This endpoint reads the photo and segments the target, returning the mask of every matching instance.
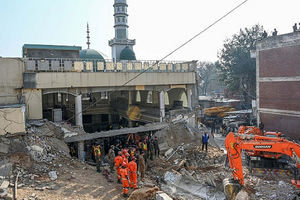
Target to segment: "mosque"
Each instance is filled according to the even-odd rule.
[[[114,61],[125,60],[136,60],[135,54],[133,50],[133,46],[135,45],[135,39],[128,39],[128,17],[127,10],[128,4],[127,6],[126,0],[115,0],[113,7],[114,7],[114,21],[115,37],[109,41],[109,46],[111,46],[112,50],[112,60]],[[89,27],[87,24],[87,47],[89,48],[80,51],[79,55],[80,59],[96,59],[100,60],[103,59],[104,61],[104,55],[98,51],[93,49],[90,49],[90,44]]]
[[[134,127],[148,123],[163,122],[166,115],[172,115],[173,110],[180,109],[193,109],[197,103],[197,90],[196,61],[179,62],[175,61],[161,62],[145,60],[137,60],[133,47],[136,43],[135,39],[128,39],[128,17],[127,10],[128,6],[126,0],[114,0],[114,38],[107,42],[111,49],[111,60],[101,52],[91,48],[89,25],[87,23],[87,50],[79,46],[36,44],[24,44],[22,50],[22,58],[0,58],[0,69],[4,70],[0,77],[0,87],[7,89],[0,91],[0,105],[13,105],[18,104],[26,106],[24,119],[46,119],[57,122],[66,121],[83,128],[87,132],[91,133],[124,127]]]

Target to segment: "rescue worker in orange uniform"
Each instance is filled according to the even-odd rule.
[[[123,149],[122,154],[122,158],[124,158],[126,153],[129,153],[125,150],[127,149]]]
[[[121,173],[120,173],[122,162],[123,164],[123,159],[121,155],[122,155],[122,153],[120,150],[118,153],[118,156],[116,156],[114,162],[115,160],[115,167],[117,174],[118,183],[121,183]]]
[[[122,164],[122,166],[120,171],[122,180],[123,188],[123,195],[124,197],[128,197],[129,184],[128,175],[129,177],[127,165],[124,161]]]
[[[130,156],[129,153],[126,153],[124,157],[123,158],[123,162],[127,163],[126,164],[127,167],[129,162],[128,160],[129,156]]]
[[[129,170],[130,182],[130,188],[138,189],[137,188],[137,169],[136,158],[134,157],[132,157],[132,161],[129,162],[128,166]]]

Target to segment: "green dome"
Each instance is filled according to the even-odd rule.
[[[83,49],[85,50],[81,50],[79,54],[80,59],[84,60],[91,59],[104,60],[104,56],[102,55],[103,54],[93,49]]]
[[[136,60],[135,53],[127,46],[121,51],[120,56],[120,60]]]

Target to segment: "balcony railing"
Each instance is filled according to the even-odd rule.
[[[24,59],[26,72],[141,72],[146,70],[146,72],[194,72],[196,65],[196,61],[182,62],[184,61],[164,61],[157,64],[157,61],[143,61],[139,60],[135,61],[122,61],[114,62],[111,60],[90,60],[68,59],[41,59],[27,58],[29,59]]]

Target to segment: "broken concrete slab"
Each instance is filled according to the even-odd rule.
[[[247,192],[243,187],[238,194],[237,193],[236,200],[250,200],[249,194]]]
[[[5,180],[4,180],[1,185],[0,188],[3,189],[7,189],[9,185],[9,181]]]
[[[164,157],[169,157],[172,153],[174,149],[172,148],[171,148],[167,150],[164,155],[166,156]]]
[[[7,154],[9,152],[9,148],[10,146],[9,145],[4,143],[0,143],[0,153],[5,154]]]
[[[11,173],[12,169],[12,164],[10,163],[6,160],[2,160],[1,162],[0,160],[0,176],[3,177],[9,177]]]
[[[35,120],[33,121],[29,121],[29,124],[32,126],[41,127],[46,123],[42,120]]]
[[[158,191],[156,194],[156,200],[172,200],[172,198],[170,197],[165,193],[161,191]]]
[[[52,180],[53,181],[57,179],[58,177],[57,176],[57,172],[55,171],[51,171],[48,173],[50,180]]]
[[[11,139],[7,138],[2,137],[1,139],[3,143],[9,145],[10,144],[10,140]]]

